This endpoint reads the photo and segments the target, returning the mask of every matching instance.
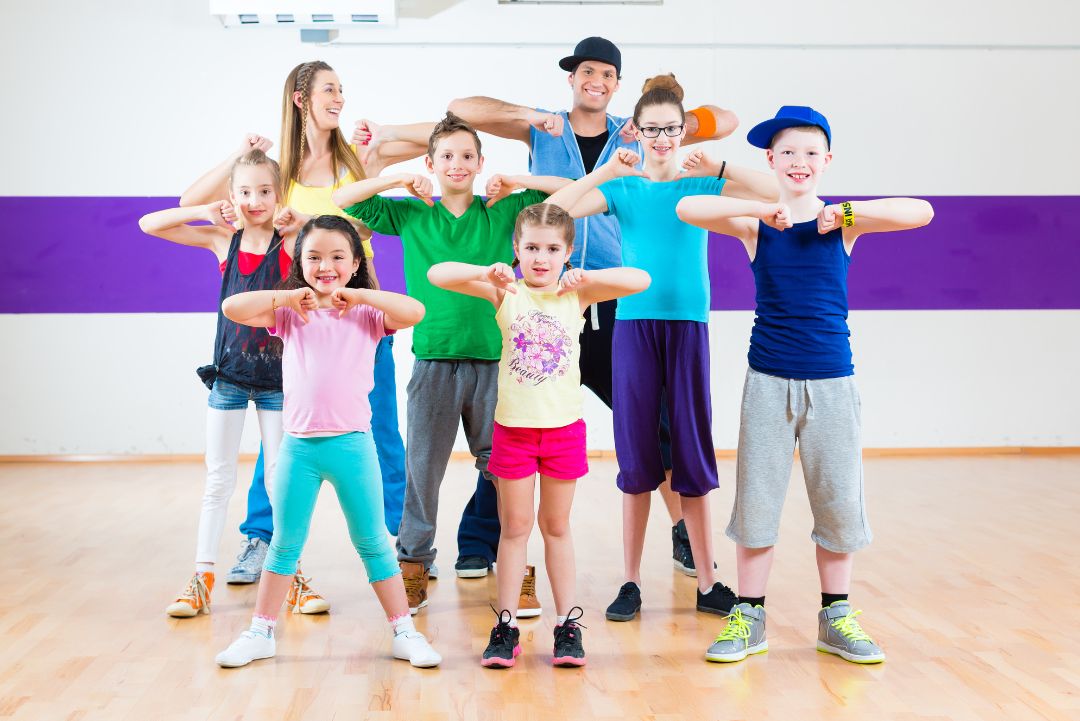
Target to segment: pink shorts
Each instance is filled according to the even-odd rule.
[[[501,479],[520,479],[532,476],[538,472],[545,476],[562,480],[576,480],[588,474],[586,447],[586,424],[582,419],[563,427],[551,428],[507,427],[495,422],[493,431],[491,455],[488,464],[488,471]]]

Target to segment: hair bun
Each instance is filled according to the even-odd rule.
[[[668,73],[648,78],[645,82],[642,89],[643,94],[647,93],[653,90],[668,90],[676,96],[679,102],[682,102],[684,95],[683,89],[676,79],[673,73]]]

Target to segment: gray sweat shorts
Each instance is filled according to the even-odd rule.
[[[865,509],[860,431],[861,403],[853,376],[814,380],[796,380],[772,376],[748,369],[743,392],[737,466],[736,497],[726,535],[738,544],[752,549],[775,545],[797,442],[814,522],[811,539],[826,550],[838,553],[854,552],[868,545],[872,539]]]

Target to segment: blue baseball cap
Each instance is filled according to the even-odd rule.
[[[825,133],[829,147],[831,148],[831,132],[829,124],[825,116],[808,106],[782,106],[773,118],[760,123],[755,126],[749,131],[747,138],[750,144],[758,148],[768,149],[775,134],[782,130],[793,127],[815,126],[821,128]]]

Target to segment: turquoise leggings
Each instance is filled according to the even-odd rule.
[[[384,523],[382,487],[376,449],[371,433],[352,432],[341,436],[305,438],[284,434],[278,456],[273,507],[274,532],[263,569],[277,574],[290,575],[294,573],[309,532],[311,518],[322,482],[326,479],[333,485],[345,516],[352,544],[362,559],[369,581],[373,583],[388,579],[399,572],[399,566],[388,541]]]

